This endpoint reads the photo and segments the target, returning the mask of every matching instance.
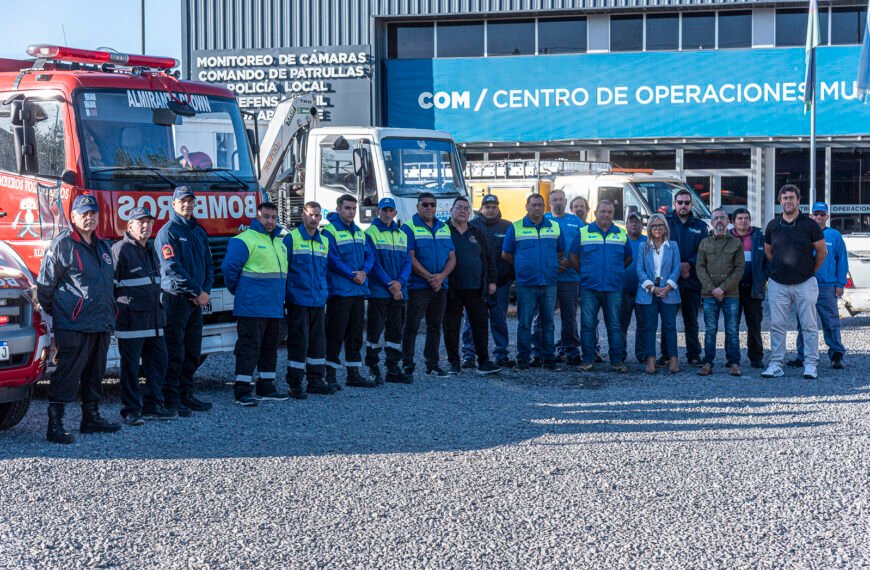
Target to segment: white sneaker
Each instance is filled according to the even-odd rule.
[[[815,365],[808,364],[804,366],[803,378],[806,379],[813,379],[813,380],[817,379],[817,369]]]
[[[779,365],[775,364],[770,364],[766,370],[761,373],[761,377],[766,378],[777,378],[785,376],[783,370]]]

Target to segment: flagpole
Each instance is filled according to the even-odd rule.
[[[816,159],[817,155],[816,150],[816,98],[815,81],[816,77],[815,70],[816,61],[815,54],[815,47],[813,47],[810,60],[813,68],[810,74],[813,82],[813,93],[811,101],[810,134],[810,165],[809,204],[811,209],[816,200]]]

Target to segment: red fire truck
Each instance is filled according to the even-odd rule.
[[[246,129],[233,92],[216,86],[180,80],[175,59],[39,45],[26,50],[33,60],[0,60],[0,239],[10,246],[34,276],[38,273],[42,256],[51,239],[68,225],[69,207],[76,196],[87,191],[100,203],[99,236],[112,240],[122,237],[131,208],[147,205],[156,216],[155,233],[168,219],[173,188],[187,185],[198,194],[195,214],[209,235],[216,271],[215,287],[205,317],[203,354],[232,349],[236,334],[232,319],[233,297],[224,289],[220,267],[228,242],[256,213],[257,204],[264,198],[252,157],[253,133]],[[110,365],[117,361],[117,351],[111,350]]]

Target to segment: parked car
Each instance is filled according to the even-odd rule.
[[[848,252],[849,272],[847,283],[842,300],[844,308],[852,315],[870,311],[870,233],[854,233],[842,235]]]
[[[21,259],[6,243],[0,241],[0,430],[11,428],[20,422],[28,411],[35,383],[42,379],[45,372],[50,344],[48,325],[43,319],[36,298],[35,282]]]

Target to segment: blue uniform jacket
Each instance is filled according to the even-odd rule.
[[[700,291],[701,284],[697,276],[696,267],[697,255],[700,242],[708,236],[709,229],[706,223],[691,214],[685,223],[681,222],[674,212],[666,216],[669,227],[670,238],[678,244],[681,255],[681,262],[688,262],[690,266],[690,273],[688,278],[680,278],[678,286]]]
[[[757,227],[752,227],[751,232],[751,261],[747,263],[744,269],[744,277],[741,283],[747,279],[747,273],[751,279],[751,297],[755,299],[764,299],[766,292],[766,286],[768,278],[768,261],[764,251],[764,235],[762,230]],[[741,238],[732,229],[731,234],[739,239]]]
[[[827,287],[844,288],[846,284],[847,276],[849,270],[848,265],[848,256],[844,240],[839,232],[832,228],[824,228],[823,233],[827,249],[827,256],[822,265],[816,273],[816,277],[819,287]]]
[[[154,244],[160,259],[161,271],[161,288],[166,293],[192,298],[198,296],[203,292],[210,294],[214,281],[214,266],[207,235],[205,231],[193,217],[189,221],[173,210],[168,223],[161,228],[156,237]]]
[[[352,237],[348,240],[337,241],[329,226],[321,232],[329,241],[328,265],[327,280],[329,287],[329,296],[349,297],[360,296],[365,296],[369,294],[368,280],[361,285],[353,283],[353,271],[363,271],[368,275],[372,270],[374,259],[367,247],[365,235],[355,223],[348,225],[343,222],[337,212],[333,212],[327,215],[327,219],[334,230],[349,232]]]
[[[449,253],[455,251],[450,232],[445,223],[436,218],[431,229],[422,221],[418,214],[414,214],[410,223],[405,223],[401,229],[407,234],[409,251],[413,251],[418,262],[430,273],[440,273],[446,265],[449,258]],[[420,276],[412,273],[408,286],[412,290],[429,289],[430,285]],[[430,238],[416,240],[411,225],[417,228],[424,228]],[[444,280],[441,290],[448,290],[448,280]]]
[[[115,273],[115,296],[117,311],[115,333],[117,339],[145,338],[161,336],[166,325],[166,314],[161,302],[161,290],[160,263],[155,250],[151,246],[141,246],[129,233],[125,233],[124,237],[112,246],[112,250]]]
[[[546,212],[544,217],[552,221],[556,221],[560,226],[562,235],[566,244],[571,245],[579,233],[580,229],[586,225],[580,218],[575,215],[570,213],[566,213],[560,218],[555,217],[552,212]],[[558,273],[558,282],[562,282],[579,283],[580,279],[579,273],[570,265],[568,268]]]
[[[311,237],[303,227],[299,226],[285,236],[283,242],[287,248],[288,262],[288,274],[286,288],[286,302],[295,305],[310,307],[323,307],[326,303],[329,291],[327,281],[327,254],[325,250],[321,253],[306,242],[315,241],[327,248],[330,244],[318,229]],[[310,246],[300,253],[294,253],[293,242],[294,232],[300,240]]]
[[[274,253],[277,271],[276,275],[245,276],[243,270],[250,257],[250,251],[241,234],[229,240],[226,255],[222,263],[222,270],[226,287],[234,296],[234,315],[244,317],[273,318],[283,318],[287,274],[281,270],[283,263],[277,256],[286,257],[285,247],[278,237],[284,229],[279,225],[269,234],[257,219],[252,219],[248,230],[262,234],[264,243],[257,243],[256,247],[268,255]],[[269,237],[270,245],[266,245],[264,237]],[[266,252],[264,248],[271,248],[272,252]]]
[[[370,296],[374,298],[393,298],[387,287],[395,279],[402,284],[403,299],[408,299],[407,285],[411,275],[412,265],[409,252],[407,247],[403,250],[392,248],[378,250],[371,236],[367,235],[367,246],[372,257],[373,261],[372,271],[369,277]],[[388,227],[377,218],[372,221],[372,225],[382,232],[402,232],[399,226],[394,222]]]
[[[632,249],[624,230],[614,224],[604,233],[595,222],[585,225],[585,231],[603,236],[603,242],[583,244],[580,235],[576,237],[569,251],[580,259],[580,288],[592,291],[623,291],[624,285],[626,268],[625,261],[632,256]],[[615,240],[625,236],[625,243],[613,245]]]
[[[664,281],[659,287],[663,287],[670,281],[673,288],[664,298],[663,302],[667,304],[679,304],[681,300],[678,286],[681,258],[679,247],[676,241],[670,241],[668,246],[664,248],[661,267],[661,276]],[[638,256],[636,268],[636,276],[639,283],[635,300],[637,304],[647,305],[652,303],[653,295],[641,286],[648,281],[654,284],[656,278],[654,256],[652,246],[648,251],[645,243],[638,246]]]
[[[114,269],[111,249],[107,242],[92,234],[92,245],[87,245],[75,229],[66,229],[54,238],[45,253],[37,280],[37,294],[41,307],[53,318],[52,327],[56,329],[92,333],[113,331],[115,318],[114,279]]]
[[[508,228],[503,243],[503,252],[513,255],[516,280],[517,286],[546,286],[555,285],[558,281],[558,264],[560,255],[565,253],[566,247],[565,237],[560,233],[554,237],[540,237],[542,229],[553,227],[553,223],[545,217],[537,227],[526,215],[522,220],[513,224]],[[538,236],[533,239],[517,239],[517,230],[514,224],[521,224],[525,228],[536,228]]]
[[[632,261],[625,269],[624,285],[623,290],[634,294],[639,284],[636,271],[637,259],[638,261],[640,246],[645,245],[648,236],[642,235],[635,239],[627,238],[632,251]]]

